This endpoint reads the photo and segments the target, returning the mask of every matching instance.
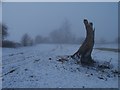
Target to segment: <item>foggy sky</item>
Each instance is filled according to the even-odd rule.
[[[83,2],[76,3],[70,2],[72,3],[64,3],[66,2],[60,3],[54,3],[52,2],[48,3],[36,2],[38,3],[28,2],[19,3],[11,2],[4,2],[2,5],[2,15],[3,23],[5,23],[8,27],[9,36],[9,40],[17,41],[21,41],[20,40],[23,34],[27,33],[33,37],[34,37],[37,35],[48,36],[48,35],[51,31],[56,29],[60,27],[63,23],[64,20],[67,19],[71,25],[71,31],[78,37],[85,37],[85,30],[83,22],[83,19],[86,18],[92,22],[93,22],[96,31],[95,32],[95,38],[100,39],[100,38],[104,38],[107,40],[114,40],[118,35],[118,7],[117,2],[112,3],[108,2],[100,3],[92,3],[94,2],[88,3],[89,2],[81,3]]]
[[[0,1],[0,22],[2,22],[2,5]]]

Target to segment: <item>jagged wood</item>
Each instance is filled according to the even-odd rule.
[[[93,49],[94,43],[94,35],[95,29],[93,29],[93,23],[92,22],[88,22],[88,20],[86,19],[84,19],[84,23],[86,31],[86,37],[83,43],[78,50],[78,51],[71,56],[72,58],[76,59],[76,58],[80,60],[78,61],[82,64],[90,65],[94,63],[95,61],[92,59],[91,54]]]

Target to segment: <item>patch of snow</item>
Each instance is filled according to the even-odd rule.
[[[24,47],[13,49],[7,48],[3,48],[2,63],[2,87],[5,88],[84,88],[102,88],[118,88],[118,77],[111,76],[109,77],[106,75],[110,75],[106,72],[102,73],[96,70],[93,69],[95,68],[90,69],[87,67],[82,67],[81,65],[75,64],[73,59],[71,59],[68,61],[66,61],[63,63],[57,61],[58,57],[61,56],[70,55],[74,53],[79,47],[79,45],[68,45],[50,44],[42,44],[38,45],[30,47]],[[94,60],[103,61],[107,61],[111,60],[111,63],[114,65],[114,69],[117,69],[118,63],[118,53],[112,52],[108,52],[97,50],[93,50],[93,51],[92,55]]]

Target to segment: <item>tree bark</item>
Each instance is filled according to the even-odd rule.
[[[77,59],[78,59],[80,63],[86,65],[90,65],[94,63],[95,61],[92,59],[91,54],[93,49],[94,43],[94,35],[95,29],[93,29],[93,23],[92,22],[88,22],[88,20],[86,19],[84,19],[84,23],[86,31],[86,37],[83,43],[80,47],[77,52],[72,55],[72,58]]]

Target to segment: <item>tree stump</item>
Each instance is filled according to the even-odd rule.
[[[86,37],[83,43],[80,47],[77,52],[72,55],[71,57],[75,59],[78,59],[78,62],[82,64],[83,65],[92,65],[96,62],[92,59],[91,54],[93,49],[94,43],[94,37],[95,29],[93,29],[93,23],[92,22],[88,22],[87,18],[86,20],[85,18],[84,21],[83,20],[85,26],[86,32]]]

